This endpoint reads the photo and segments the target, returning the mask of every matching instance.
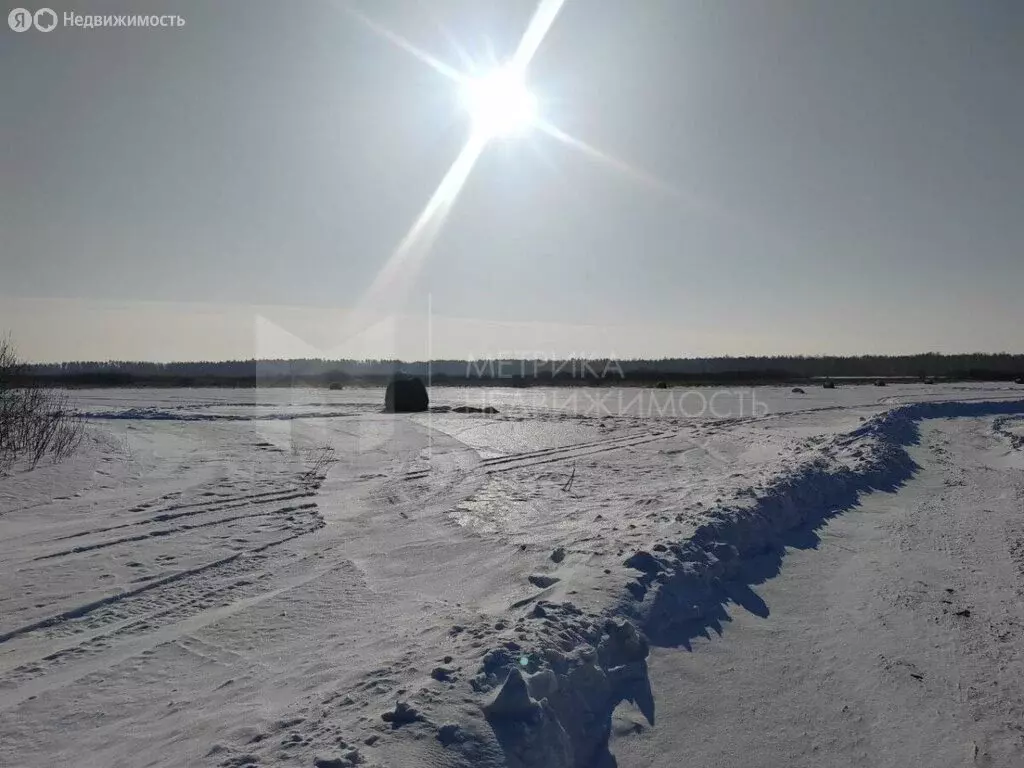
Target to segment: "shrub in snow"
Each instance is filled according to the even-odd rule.
[[[83,422],[70,406],[65,395],[49,388],[41,386],[29,380],[12,344],[7,339],[0,339],[0,472],[8,471],[16,462],[24,460],[34,467],[46,456],[57,462],[69,457],[78,447],[83,435]]]

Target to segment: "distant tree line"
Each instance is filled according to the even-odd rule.
[[[643,384],[661,381],[674,384],[744,384],[797,382],[823,378],[852,379],[899,378],[961,380],[1013,380],[1024,375],[1024,354],[952,354],[925,353],[916,355],[713,357],[709,358],[525,360],[521,359],[439,360],[428,362],[406,362],[395,360],[330,360],[318,359],[214,361],[162,363],[130,361],[74,362],[29,365],[20,374],[29,379],[72,386],[343,386],[382,383],[399,374],[429,377],[433,384],[510,386]]]

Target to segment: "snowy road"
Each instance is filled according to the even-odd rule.
[[[754,587],[757,599],[733,607],[723,635],[695,640],[692,653],[681,649],[654,649],[651,670],[660,726],[647,730],[645,721],[625,712],[616,727],[623,734],[636,722],[644,732],[619,738],[614,747],[620,768],[674,768],[679,765],[771,768],[787,766],[1021,766],[1024,754],[1024,462],[986,418],[929,421],[921,445],[910,452],[923,469],[897,493],[876,492],[817,532],[792,536],[780,575]]]

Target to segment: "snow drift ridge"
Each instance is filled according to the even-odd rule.
[[[523,677],[514,657],[503,648],[491,650],[473,683],[478,691],[496,691],[484,711],[504,754],[495,764],[515,768],[591,768],[609,763],[608,742],[613,709],[623,700],[633,701],[653,724],[655,709],[647,666],[648,642],[668,646],[687,645],[690,639],[728,621],[726,606],[732,602],[767,616],[766,608],[749,586],[778,573],[787,544],[813,536],[813,528],[857,504],[861,494],[877,490],[895,490],[918,470],[906,448],[919,440],[918,423],[924,419],[1024,414],[1024,400],[920,403],[896,407],[822,446],[813,458],[793,468],[755,496],[715,509],[685,542],[655,542],[649,551],[637,551],[624,562],[640,575],[626,584],[622,600],[603,616],[582,617],[573,604],[538,604],[549,627],[550,644],[531,655],[531,673]],[[469,765],[479,765],[480,748],[463,742],[450,751],[461,752]],[[566,632],[582,641],[571,652],[564,651]]]

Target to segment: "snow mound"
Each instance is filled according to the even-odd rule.
[[[1020,416],[1007,416],[1003,415],[994,420],[993,428],[996,433],[1008,440],[1012,450],[1024,450],[1024,417]]]

